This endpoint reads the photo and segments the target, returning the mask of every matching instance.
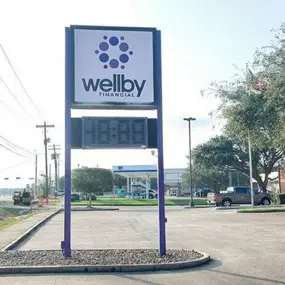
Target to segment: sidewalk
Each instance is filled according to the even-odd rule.
[[[54,212],[58,210],[58,208],[50,208],[52,209],[43,210],[39,210],[39,213],[36,214],[18,223],[8,227],[0,231],[0,250],[6,246],[8,244],[12,242],[18,237],[23,234],[30,228],[48,216]]]

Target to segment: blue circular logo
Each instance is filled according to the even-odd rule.
[[[110,68],[114,69],[119,68],[123,69],[125,68],[125,64],[129,62],[130,58],[133,54],[133,51],[131,51],[128,44],[123,36],[119,38],[115,36],[111,36],[109,39],[107,36],[104,36],[102,42],[100,42],[98,49],[95,50],[95,55],[96,53],[99,57],[100,62],[104,63],[103,67],[106,69],[110,67]],[[109,54],[107,53],[112,49],[116,49],[120,52],[118,58],[111,58]]]

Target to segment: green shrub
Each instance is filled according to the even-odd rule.
[[[279,194],[280,204],[285,204],[285,193],[281,193],[283,194]]]
[[[280,204],[280,196],[279,196],[280,194],[274,191],[274,193],[273,191],[270,195],[271,202],[275,204]]]

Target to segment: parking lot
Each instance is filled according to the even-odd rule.
[[[94,284],[98,285],[145,284],[155,285],[192,284],[255,284],[260,285],[267,284],[285,284],[285,273],[284,269],[285,251],[284,241],[285,237],[284,223],[285,213],[239,214],[232,211],[216,211],[212,208],[196,209],[185,209],[181,207],[167,207],[167,244],[169,248],[182,249],[194,249],[210,253],[213,259],[210,263],[199,268],[181,271],[137,274],[110,274],[76,275],[29,276],[29,281],[23,276],[13,276],[1,277],[1,284],[27,284],[31,285],[38,284]],[[72,249],[109,248],[156,248],[158,239],[157,230],[157,211],[155,207],[122,207],[118,212],[72,212]],[[63,233],[63,214],[59,214],[38,231],[20,250],[53,249],[59,249]]]

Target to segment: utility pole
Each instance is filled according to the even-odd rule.
[[[57,193],[58,189],[58,183],[59,185],[58,181],[59,177],[58,172],[58,159],[59,153],[58,155],[57,150],[60,150],[61,149],[60,146],[53,144],[53,146],[48,149],[53,151],[52,158],[53,161],[54,159],[54,167],[55,173],[54,171],[55,179],[55,190]]]
[[[58,158],[58,167],[57,165],[58,172],[57,176],[58,178],[58,189],[60,189],[60,161]]]
[[[49,192],[51,188],[52,187],[52,183],[51,170],[51,162],[49,165]]]
[[[55,143],[53,146],[54,150],[54,159],[55,175],[55,190],[57,193],[58,189],[58,178],[57,173],[58,175],[57,165],[58,167],[57,162],[57,155],[55,147]]]
[[[45,155],[45,195],[47,205],[48,203],[48,187],[49,183],[48,178],[48,166],[47,149],[47,143],[50,142],[50,138],[47,138],[47,129],[49,128],[53,128],[56,126],[52,125],[47,125],[45,120],[43,125],[36,125],[37,128],[43,128],[44,130],[44,137]]]
[[[34,185],[34,196],[36,196],[38,194],[37,191],[38,193],[37,188],[37,181],[38,165],[38,156],[36,152],[35,157],[35,176],[34,180],[35,178],[34,182],[35,180]]]

